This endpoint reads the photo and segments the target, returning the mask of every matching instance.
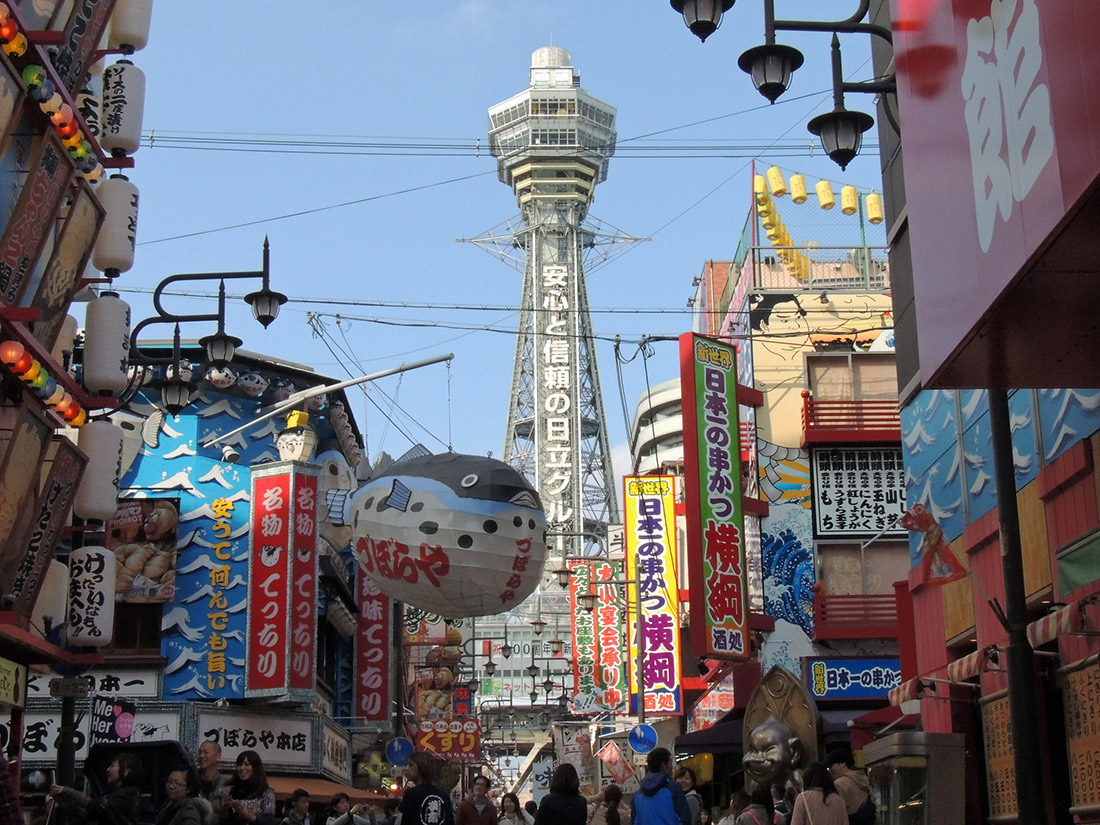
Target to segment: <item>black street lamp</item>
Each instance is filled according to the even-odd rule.
[[[723,14],[733,7],[735,0],[670,0],[672,8],[682,15],[686,25],[703,42],[720,26]]]
[[[214,321],[218,324],[216,333],[200,339],[209,365],[220,367],[230,363],[237,349],[242,343],[241,339],[225,334],[225,281],[261,278],[261,289],[247,294],[244,299],[252,308],[254,316],[266,328],[277,316],[288,297],[269,288],[269,241],[265,238],[263,248],[263,264],[261,270],[218,273],[186,273],[171,275],[160,282],[153,293],[153,304],[156,314],[134,325],[130,335],[129,361],[136,366],[163,365],[167,367],[165,380],[158,382],[164,407],[171,414],[176,415],[187,405],[197,386],[183,377],[180,361],[180,323]],[[190,282],[219,280],[218,309],[216,313],[176,314],[166,311],[162,303],[163,294],[170,285],[185,281]],[[174,324],[173,351],[170,357],[153,356],[142,352],[139,342],[139,334],[146,328],[156,324]],[[140,387],[141,381],[135,377],[128,395],[120,406],[129,402]],[[140,376],[144,371],[138,369],[135,376]]]
[[[772,103],[788,89],[793,74],[805,61],[798,48],[775,43],[775,31],[806,31],[829,32],[833,33],[832,76],[835,107],[833,111],[813,118],[808,125],[809,130],[819,137],[827,154],[844,169],[859,151],[863,135],[875,122],[869,114],[847,110],[843,103],[843,92],[856,92],[877,94],[896,93],[896,82],[893,73],[880,80],[861,82],[844,82],[840,62],[840,48],[837,33],[867,33],[881,38],[892,47],[892,35],[887,27],[864,21],[869,12],[870,0],[860,0],[855,13],[845,19],[833,21],[776,20],[774,10],[774,0],[763,0],[765,25],[765,44],[746,50],[738,59],[738,66],[750,76],[756,89]],[[900,127],[887,102],[883,102],[883,109],[893,130],[900,136]],[[685,4],[672,1],[673,7],[687,15]],[[706,31],[707,36],[715,29],[722,16],[720,11],[716,19],[710,18],[715,27]],[[713,6],[713,2],[699,4]]]

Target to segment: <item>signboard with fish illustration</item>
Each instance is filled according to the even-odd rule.
[[[520,473],[497,459],[457,454],[423,456],[399,462],[352,494],[330,498],[330,516],[335,522],[342,508],[343,523],[352,526],[353,546],[366,573],[390,597],[448,618],[494,615],[514,607],[532,593],[539,582],[546,558],[546,518],[538,493]]]

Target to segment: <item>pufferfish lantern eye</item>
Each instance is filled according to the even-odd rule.
[[[470,488],[477,484],[479,479],[477,474],[472,473],[463,477],[460,483],[463,488]]]

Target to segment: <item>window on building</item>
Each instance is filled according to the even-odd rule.
[[[881,540],[875,542],[861,552],[861,542],[817,544],[819,582],[827,595],[894,595],[893,582],[907,578],[909,571],[909,544],[901,541]]]
[[[102,649],[105,654],[124,655],[159,656],[162,610],[161,603],[143,603],[117,602],[115,608],[114,634],[112,644]]]
[[[896,400],[898,396],[894,353],[830,352],[819,352],[806,354],[806,366],[808,385],[815,401],[839,401]]]

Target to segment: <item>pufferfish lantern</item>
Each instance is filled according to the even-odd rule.
[[[546,559],[546,519],[538,493],[519,472],[497,459],[466,455],[446,454],[419,457],[400,462],[353,492],[334,490],[329,493],[329,518],[339,513],[342,502],[344,523],[351,526],[353,547],[368,576],[390,597],[449,619],[498,614],[517,605],[533,592],[539,582]]]

